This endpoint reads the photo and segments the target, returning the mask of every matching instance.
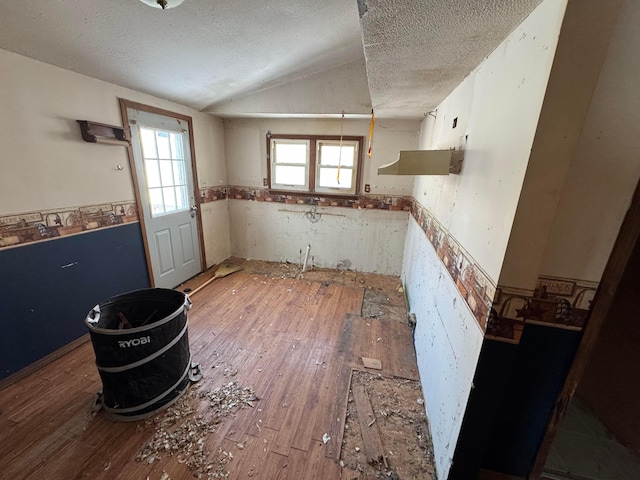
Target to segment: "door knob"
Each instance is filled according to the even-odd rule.
[[[191,211],[196,212],[198,209],[197,205],[192,205],[190,208]]]

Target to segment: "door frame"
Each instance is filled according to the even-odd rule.
[[[188,126],[189,140],[193,180],[193,189],[194,201],[197,208],[196,213],[196,223],[198,238],[198,244],[201,252],[200,259],[200,272],[204,271],[206,267],[206,263],[201,212],[201,205],[198,180],[194,138],[192,117],[156,107],[136,102],[118,97],[123,125],[129,140],[131,139],[131,132],[127,110],[129,108],[155,114],[178,119],[186,122]],[[138,180],[138,176],[135,164],[133,148],[130,140],[127,151],[134,190],[135,200],[142,232],[143,242],[147,266],[151,287],[155,287],[155,284],[149,249],[145,220],[141,202],[141,195]]]
[[[574,395],[578,385],[611,307],[617,290],[626,267],[636,244],[640,238],[640,180],[635,189],[628,209],[624,218],[595,295],[584,332],[573,362],[565,380],[564,386],[556,399],[543,440],[539,448],[533,468],[527,478],[531,480],[537,480],[541,478],[546,461],[551,449],[552,444],[558,433],[559,426]]]

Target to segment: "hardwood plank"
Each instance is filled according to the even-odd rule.
[[[367,393],[363,386],[357,385],[352,387],[352,391],[358,415],[358,420],[360,425],[363,438],[363,443],[367,459],[367,463],[374,464],[386,464],[382,442],[375,421],[376,419]]]
[[[302,347],[301,341],[295,340],[291,343],[291,347],[285,355],[285,363],[283,369],[290,371],[289,375],[277,376],[272,384],[269,397],[261,407],[264,408],[260,419],[264,422],[260,425],[279,430],[281,426],[291,398],[298,387],[297,382],[302,368],[303,372],[310,362],[311,351]]]
[[[309,392],[316,372],[322,365],[318,365],[317,359],[321,357],[322,352],[322,348],[317,347],[311,350],[307,362],[306,368],[299,370],[299,376],[290,380],[290,393],[280,400],[285,401],[288,406],[282,422],[279,428],[279,432],[274,442],[272,451],[286,456],[291,448],[296,434],[302,419],[302,415],[305,407],[309,400]],[[311,438],[307,438],[307,443],[310,439]]]
[[[381,373],[386,376],[395,376],[415,380],[419,379],[416,356],[411,331],[407,325],[375,319],[346,315],[341,336],[343,343],[341,347],[347,356],[347,361],[353,368],[362,369],[361,357],[374,357],[383,360]]]
[[[292,447],[301,450],[305,449],[310,439],[313,441],[313,432],[320,411],[323,400],[327,394],[328,386],[327,377],[331,369],[327,368],[327,364],[335,354],[335,349],[325,344],[316,361],[320,363],[316,368],[307,397],[302,414],[303,422],[300,422],[291,443]]]
[[[279,473],[288,462],[287,457],[271,452],[271,447],[273,440],[277,434],[277,431],[265,427],[260,431],[260,435],[256,437],[251,435],[243,434],[239,441],[225,438],[221,446],[224,450],[232,453],[233,459],[228,465],[229,479],[243,479],[250,478],[267,479],[276,478]]]
[[[252,387],[261,400],[252,408],[241,409],[221,419],[216,431],[206,437],[205,444],[213,458],[221,447],[235,457],[227,464],[230,478],[288,478],[342,478],[344,473],[338,464],[352,367],[361,368],[361,356],[380,358],[386,375],[399,374],[417,369],[412,351],[405,346],[410,333],[397,322],[359,317],[367,282],[371,280],[380,288],[397,280],[357,274],[353,272],[319,271],[301,278],[283,278],[252,272],[245,262],[245,270],[216,280],[193,296],[194,306],[188,313],[190,348],[193,360],[201,364],[205,376],[194,389],[208,390],[232,382]],[[94,416],[90,410],[92,399],[102,385],[95,365],[92,344],[86,343],[0,391],[0,471],[8,478],[30,478],[112,480],[136,478],[158,480],[165,471],[174,480],[193,478],[193,473],[174,457],[165,457],[151,464],[136,461],[135,457],[154,431],[143,422],[123,423],[109,421],[101,412]],[[332,438],[325,444],[321,439],[325,433]],[[384,342],[375,342],[381,331]]]
[[[341,474],[341,469],[337,460],[329,458],[325,455],[327,446],[320,442],[312,439],[306,449],[306,464],[304,473],[301,478],[310,480],[317,479],[339,479]]]
[[[240,441],[244,434],[249,434],[256,436],[260,436],[263,423],[264,413],[272,400],[272,393],[277,383],[285,380],[285,356],[281,355],[270,360],[270,358],[261,359],[259,366],[254,366],[245,384],[252,386],[255,393],[260,399],[253,409],[246,409],[236,413],[234,421],[233,433],[228,435],[229,437]],[[273,352],[279,352],[286,351],[286,347],[290,342],[286,340],[280,340],[278,347],[273,349]]]
[[[78,347],[89,343],[89,335],[86,334],[64,346],[39,360],[4,379],[0,380],[0,391],[11,385],[46,367],[57,360],[67,355]]]
[[[341,364],[336,373],[332,375],[335,379],[329,386],[328,391],[333,393],[333,401],[327,402],[323,402],[323,404],[329,403],[326,417],[319,416],[319,418],[324,418],[326,422],[325,426],[328,428],[326,432],[330,437],[325,454],[328,458],[339,459],[344,429],[344,423],[346,415],[347,401],[351,375],[351,368],[347,365]],[[322,439],[322,433],[318,438]]]
[[[113,422],[101,415],[97,415],[92,420],[90,425],[77,439],[90,454],[85,457],[77,457],[69,459],[67,475],[59,478],[71,479],[98,478],[115,478],[137,452],[148,434],[138,430],[134,424],[118,423]]]
[[[362,357],[361,356],[364,368],[379,370],[382,370],[382,364],[380,360],[376,358]]]
[[[284,480],[303,479],[305,471],[307,467],[307,452],[305,451],[295,449],[291,449],[287,457],[286,463],[282,465],[282,468],[276,473],[275,477],[271,477],[275,480]]]

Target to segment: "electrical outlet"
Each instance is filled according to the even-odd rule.
[[[268,182],[267,178],[263,178],[263,186],[266,186],[264,187],[268,186]]]
[[[370,185],[371,184],[365,184],[365,185],[364,189],[365,193],[370,193],[371,190]]]

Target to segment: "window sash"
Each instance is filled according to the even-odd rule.
[[[358,153],[358,141],[342,140],[341,155],[336,162],[335,155],[329,155],[329,148],[341,146],[340,140],[318,140],[317,145],[316,184],[315,191],[320,193],[355,194],[357,175]],[[337,185],[321,185],[323,176],[322,172],[335,171]],[[343,182],[350,177],[349,184],[339,183],[337,179],[339,174]],[[353,150],[351,155],[345,155],[345,151]],[[323,157],[323,150],[328,154]],[[325,149],[322,147],[329,147]]]
[[[310,184],[309,180],[310,160],[310,140],[284,139],[273,139],[270,141],[271,159],[271,182],[272,188],[277,188],[289,190],[309,191]],[[303,162],[298,161],[294,162],[290,161],[282,160],[278,157],[278,145],[286,146],[289,145],[305,145],[305,156]],[[304,168],[304,184],[289,183],[282,181],[278,182],[280,174],[288,170],[292,172],[291,167],[294,169]]]
[[[342,138],[343,156],[345,151],[349,152],[348,156],[337,161],[334,148],[330,150],[325,147],[335,147],[340,145],[340,137],[336,136],[314,135],[273,135],[267,134],[268,180],[267,184],[270,190],[279,193],[286,194],[286,192],[299,193],[307,195],[336,196],[354,196],[358,194],[362,172],[362,150],[364,142],[364,137],[356,136],[347,136]],[[286,144],[307,144],[307,154],[304,163],[283,160],[282,155],[278,159],[277,145]],[[300,167],[305,166],[305,185],[295,185],[289,184],[280,177],[283,167]],[[332,168],[337,175],[338,162],[340,165],[340,179],[347,182],[343,185],[338,185],[330,180],[328,176],[333,175]],[[323,153],[326,158],[322,158]]]

